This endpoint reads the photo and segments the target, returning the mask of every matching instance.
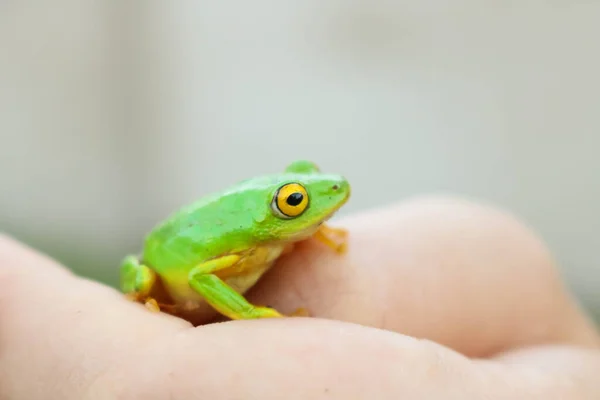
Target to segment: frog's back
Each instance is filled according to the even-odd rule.
[[[249,190],[255,182],[245,181],[222,192],[209,195],[190,205],[180,210],[154,229],[146,238],[143,254],[143,262],[160,274],[168,270],[171,274],[175,270],[186,271],[204,261],[228,253],[239,252],[249,248],[256,240],[253,234],[256,223],[249,209],[256,206],[252,204],[253,198]]]

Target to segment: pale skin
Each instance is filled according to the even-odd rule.
[[[600,337],[596,328],[566,290],[549,251],[537,236],[516,219],[495,209],[455,199],[416,199],[344,218],[331,224],[350,231],[346,254],[338,255],[316,239],[302,244],[289,254],[247,295],[254,304],[268,304],[288,313],[305,306],[315,318],[283,318],[224,322],[193,327],[182,319],[148,311],[143,305],[128,301],[118,291],[75,276],[49,259],[7,237],[0,238],[0,398],[12,399],[234,399],[361,399],[600,399]]]

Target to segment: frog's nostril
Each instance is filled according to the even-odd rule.
[[[332,187],[332,191],[333,189],[334,191],[339,189],[339,185],[338,184],[334,184]]]

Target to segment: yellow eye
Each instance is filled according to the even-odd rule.
[[[304,212],[308,205],[308,195],[305,189],[302,185],[295,183],[290,183],[281,187],[276,193],[273,199],[272,207],[275,212],[284,218],[293,218],[298,216]]]

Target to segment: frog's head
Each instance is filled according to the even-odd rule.
[[[343,176],[331,174],[322,174],[311,162],[299,161],[289,165],[285,172],[270,182],[268,190],[269,214],[262,223],[271,239],[284,240],[299,240],[309,237],[318,229],[319,225],[326,221],[341,207],[347,202],[350,196],[350,184]]]

